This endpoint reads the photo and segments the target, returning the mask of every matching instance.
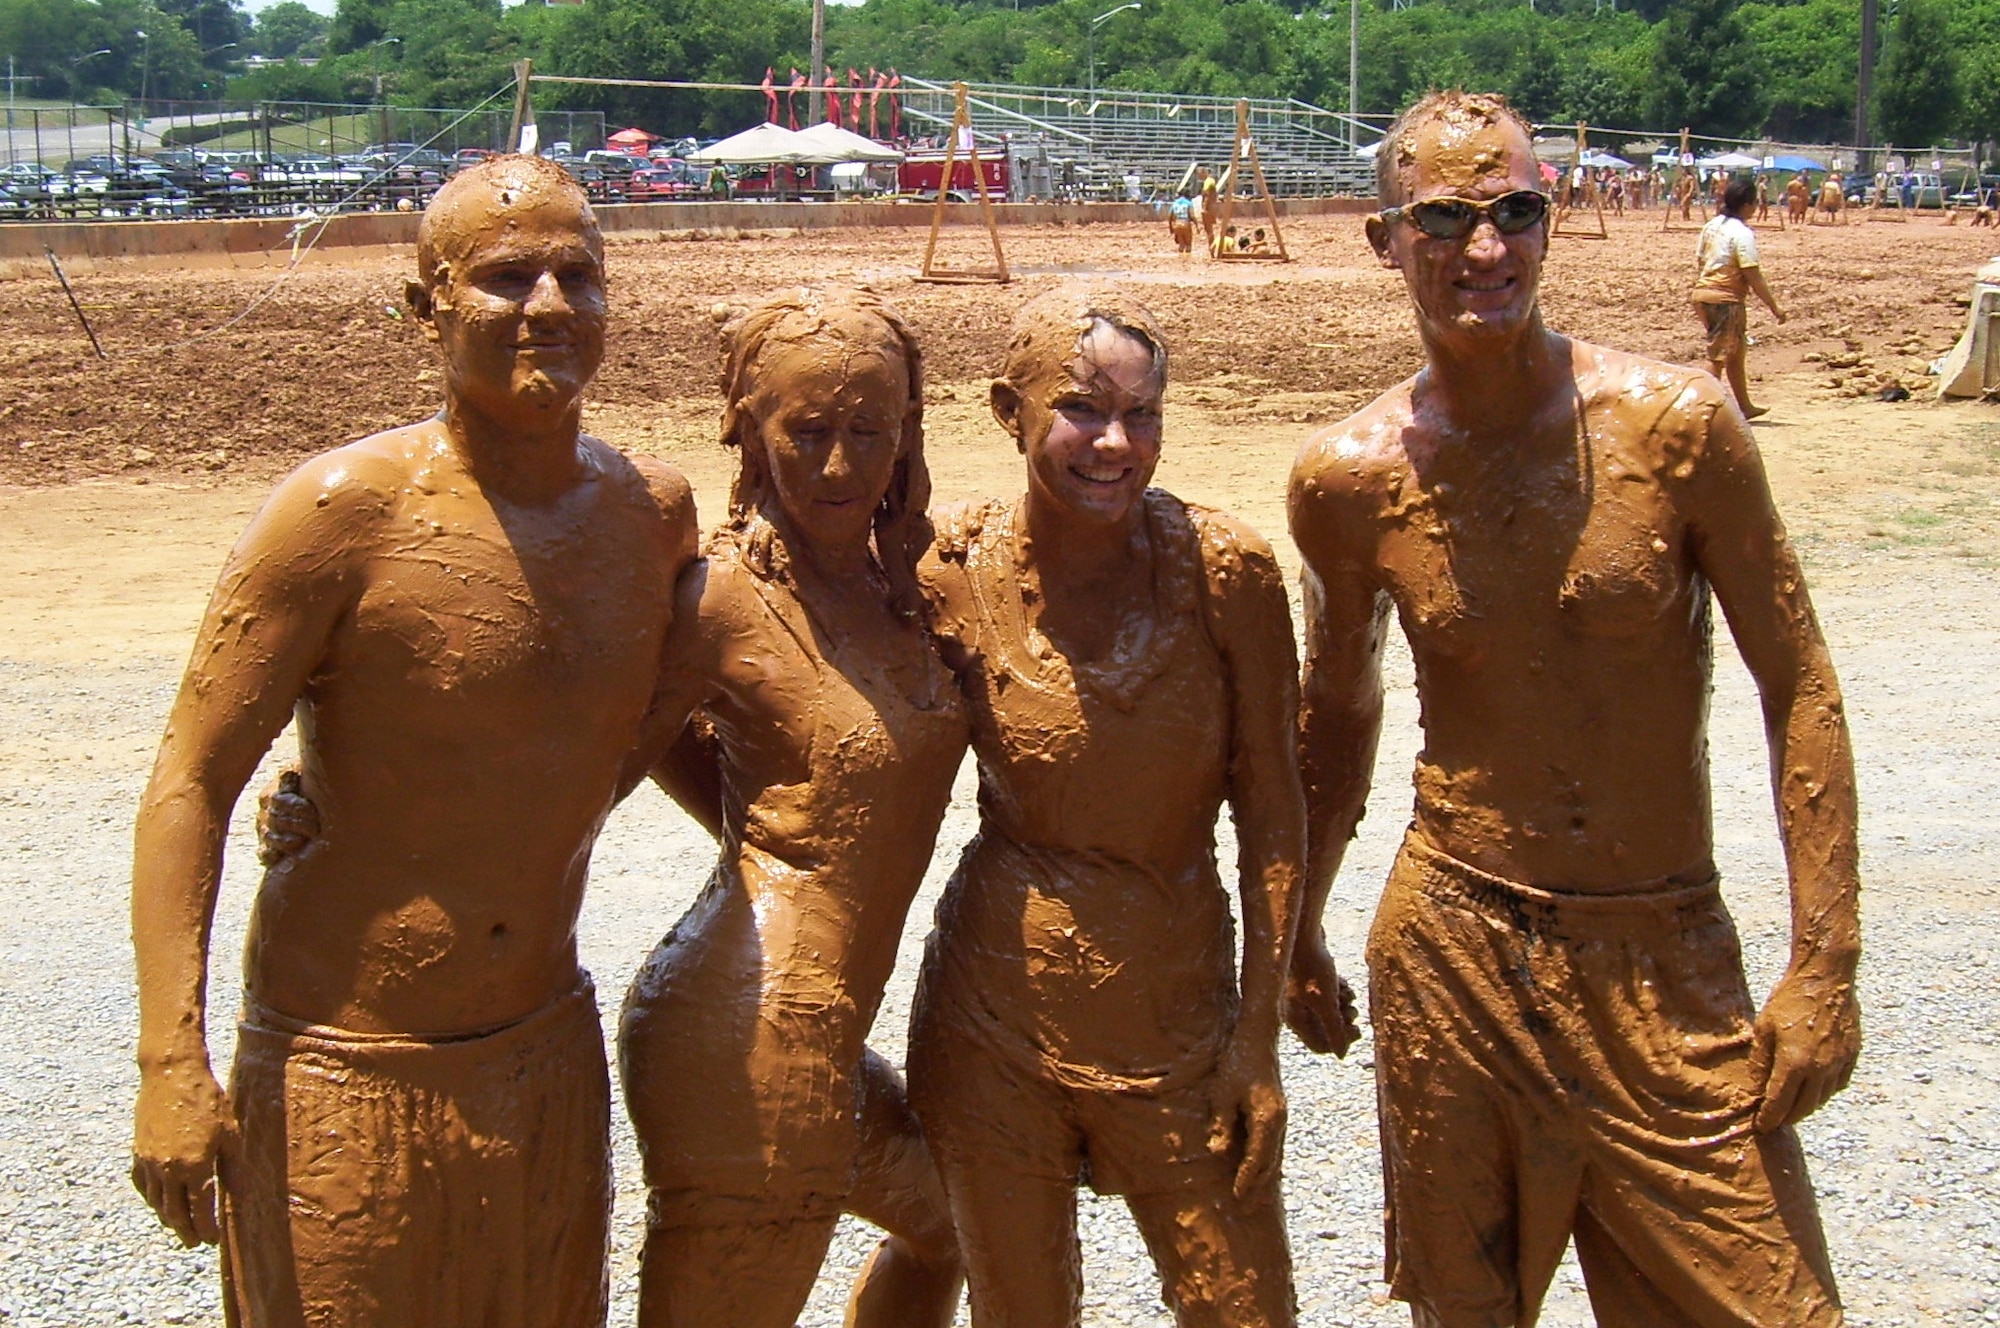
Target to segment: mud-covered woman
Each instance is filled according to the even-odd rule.
[[[1124,1196],[1148,1245],[1181,1325],[1291,1325],[1295,1306],[1277,1177],[1285,1123],[1275,1044],[1304,856],[1304,810],[1295,760],[1297,666],[1286,596],[1270,548],[1246,526],[1148,487],[1161,450],[1167,345],[1152,316],[1118,291],[1067,288],[1033,301],[1018,316],[990,404],[1027,460],[1025,495],[939,514],[936,546],[921,568],[939,647],[967,696],[980,775],[980,828],[949,883],[930,937],[911,1032],[909,1095],[943,1174],[969,1275],[975,1328],[1055,1328],[1080,1321],[1081,1278],[1075,1214],[1077,1184]],[[1240,971],[1214,841],[1219,808],[1234,811],[1244,935]]]
[[[927,866],[968,734],[964,705],[926,635],[915,563],[929,542],[920,352],[905,322],[868,293],[805,290],[770,299],[724,329],[723,440],[741,455],[728,516],[680,587],[680,623],[663,668],[662,694],[638,761],[720,838],[722,857],[703,892],[634,978],[622,1016],[618,1056],[650,1193],[638,1322],[689,1328],[789,1328],[805,1303],[843,1210],[891,1230],[853,1293],[850,1324],[948,1325],[962,1285],[944,1200],[893,1071],[863,1047],[893,965],[908,908]],[[660,763],[650,758],[691,709],[696,721]]]

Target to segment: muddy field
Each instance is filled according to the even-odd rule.
[[[705,435],[715,412],[715,309],[802,279],[873,284],[890,294],[923,334],[934,392],[945,400],[991,369],[1012,307],[1067,274],[1112,275],[1140,283],[1173,339],[1176,402],[1209,406],[1227,419],[1328,420],[1414,369],[1415,347],[1397,279],[1372,265],[1355,218],[1304,219],[1287,228],[1293,265],[1184,263],[1159,228],[1143,226],[1035,227],[1006,232],[1010,263],[1023,278],[1010,288],[918,285],[911,280],[922,231],[615,237],[610,256],[615,302],[610,351],[596,395],[604,410],[645,416],[652,431],[625,441]],[[48,270],[25,264],[0,285],[0,482],[27,484],[195,468],[262,479],[313,452],[433,408],[437,391],[421,337],[401,312],[405,259],[344,266],[316,255],[241,322],[222,328],[273,285],[270,271],[98,268],[76,274],[78,296],[110,359],[98,360]],[[1794,321],[1756,326],[1759,373],[1799,376],[1813,397],[1868,391],[1899,378],[1920,387],[1923,366],[1956,337],[1968,275],[2000,242],[1989,234],[1921,221],[1763,233],[1767,269]],[[1612,241],[1560,241],[1544,290],[1552,322],[1583,337],[1680,360],[1699,354],[1698,328],[1686,305],[1693,237],[1635,217],[1614,225]],[[946,239],[975,259],[969,230]]]
[[[272,285],[268,270],[79,268],[75,286],[111,357],[98,361],[45,270],[0,278],[0,893],[0,1325],[220,1324],[212,1255],[180,1252],[124,1181],[134,1019],[125,909],[131,817],[209,582],[270,480],[304,454],[434,409],[438,388],[423,341],[397,312],[408,258],[334,258],[307,265],[236,325],[177,346],[234,317]],[[1863,798],[1866,1051],[1854,1085],[1803,1130],[1852,1324],[2000,1324],[2000,853],[1989,825],[2000,796],[2000,605],[2000,407],[1869,400],[1882,385],[1924,386],[1923,368],[1958,335],[1971,276],[2000,238],[1922,221],[1760,235],[1766,269],[1791,323],[1751,313],[1753,379],[1773,414],[1756,428],[1846,686]],[[1415,367],[1416,349],[1398,278],[1370,264],[1356,219],[1288,226],[1295,264],[1217,266],[1177,259],[1161,226],[1009,230],[1012,288],[930,287],[910,281],[922,232],[627,238],[612,244],[613,341],[589,425],[619,445],[668,457],[691,475],[707,519],[719,514],[730,468],[715,440],[715,308],[803,278],[877,284],[914,319],[930,360],[929,447],[938,500],[1018,489],[1020,461],[984,412],[983,385],[1013,308],[1067,272],[1139,284],[1175,340],[1163,483],[1187,497],[1232,509],[1274,538],[1284,559],[1282,480],[1299,439]],[[1285,1191],[1306,1324],[1394,1325],[1408,1316],[1383,1298],[1369,1044],[1343,1064],[1314,1058],[1287,1037],[1283,1057],[1293,1108]],[[1659,233],[1657,216],[1614,225],[1610,241],[1557,241],[1545,286],[1550,321],[1579,335],[1686,363],[1700,352],[1685,298],[1694,236]],[[647,790],[617,811],[597,854],[581,940],[609,1016],[640,957],[691,898],[713,849],[664,799]],[[1739,663],[1721,652],[1712,727],[1718,854],[1757,989],[1781,966],[1787,914],[1755,695]],[[1398,649],[1371,811],[1328,914],[1336,956],[1356,973],[1368,916],[1409,805],[1409,765],[1419,738],[1407,656]],[[1084,1200],[1089,1324],[1167,1325],[1136,1231],[1115,1204]],[[240,808],[216,928],[212,1027],[222,1063],[237,1001],[232,970],[256,876]],[[941,876],[974,822],[964,774],[929,886],[914,912],[874,1042],[900,1059],[913,962]],[[643,1204],[628,1132],[620,1128],[613,1324],[629,1324]],[[803,1324],[830,1327],[870,1233],[845,1227]],[[1543,1323],[1575,1328],[1591,1320],[1573,1264],[1557,1278]]]

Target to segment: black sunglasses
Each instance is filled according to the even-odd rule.
[[[1518,190],[1484,201],[1452,197],[1427,199],[1382,211],[1380,215],[1386,221],[1407,219],[1427,236],[1439,239],[1460,239],[1471,233],[1482,218],[1489,219],[1500,233],[1510,235],[1522,233],[1543,222],[1547,215],[1549,204],[1548,196],[1536,190]]]

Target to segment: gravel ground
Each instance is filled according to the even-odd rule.
[[[0,1086],[0,1328],[221,1323],[213,1253],[181,1251],[126,1182],[134,1008],[126,915],[131,820],[206,588],[267,479],[307,451],[431,408],[436,375],[407,324],[384,315],[408,269],[407,256],[314,269],[231,339],[101,372],[42,275],[13,281],[0,340],[0,483],[62,486],[0,492],[0,897]],[[1764,236],[1767,264],[1794,319],[1781,329],[1759,319],[1752,371],[1778,411],[1757,429],[1784,509],[1799,538],[1850,703],[1863,806],[1866,1049],[1853,1086],[1802,1130],[1853,1324],[2000,1324],[2000,1048],[2000,858],[1984,812],[2000,801],[2000,607],[2000,430],[1989,408],[1853,403],[1881,377],[1916,374],[1963,326],[1961,292],[1992,240],[1959,228],[1861,226]],[[1179,264],[1154,226],[1010,231],[1010,258],[1027,276],[1010,306],[1059,273],[1118,271],[1145,288],[1175,341],[1174,435],[1161,482],[1281,533],[1280,477],[1300,436],[1411,368],[1416,352],[1399,283],[1367,263],[1356,219],[1287,226],[1302,258],[1283,278]],[[1019,459],[995,441],[979,382],[1004,326],[989,291],[911,285],[907,237],[863,232],[725,243],[616,245],[617,352],[600,377],[590,427],[614,442],[683,463],[713,519],[729,476],[714,439],[712,304],[799,278],[885,280],[931,349],[928,430],[938,499],[1015,489]],[[1312,1057],[1287,1038],[1283,1053],[1292,1109],[1286,1196],[1306,1324],[1406,1324],[1380,1284],[1380,1183],[1367,1041],[1343,1063]],[[609,1013],[638,961],[691,898],[714,854],[706,839],[649,789],[614,815],[601,842],[581,939]],[[1768,988],[1783,963],[1787,912],[1757,705],[1742,667],[1722,652],[1712,732],[1718,852],[1755,989]],[[1554,321],[1589,338],[1685,360],[1699,349],[1682,291],[1691,239],[1643,218],[1615,226],[1611,243],[1559,248],[1544,291]],[[1406,819],[1417,726],[1408,659],[1398,654],[1372,808],[1328,916],[1337,955],[1355,976],[1372,905]],[[105,264],[84,289],[121,354],[239,309],[264,273],[133,271]],[[1167,1325],[1141,1242],[1120,1206],[1083,1199],[1088,1324]],[[930,885],[914,912],[874,1042],[899,1060],[916,955],[943,872],[973,824],[969,778],[962,777]],[[232,976],[255,880],[246,809],[239,814],[216,928],[212,1028],[227,1032],[237,1008]],[[629,1132],[619,1134],[613,1324],[630,1324],[643,1208]],[[871,1234],[844,1226],[803,1324],[832,1328]],[[1573,1264],[1558,1275],[1543,1322],[1577,1328],[1591,1318]],[[65,484],[112,473],[119,484]]]
[[[1989,678],[1999,642],[1988,570],[1940,555],[1837,546],[1813,554],[1821,608],[1850,699],[1864,807],[1867,1050],[1852,1088],[1803,1130],[1853,1324],[2000,1324],[2000,1135],[1990,1109],[2000,1085],[2000,894],[1984,810],[2000,798],[2000,698]],[[133,1323],[211,1325],[221,1322],[213,1252],[184,1252],[151,1218],[125,1179],[134,1013],[126,918],[129,821],[182,661],[169,653],[137,653],[97,666],[0,657],[0,892],[13,901],[0,922],[0,1324],[56,1328]],[[1286,1197],[1306,1323],[1332,1325],[1407,1322],[1380,1286],[1379,1182],[1367,1041],[1343,1063],[1313,1058],[1287,1038],[1284,1064],[1293,1105]],[[647,790],[615,814],[600,847],[582,944],[611,1011],[633,967],[698,886],[712,849],[661,797]],[[1756,989],[1769,985],[1783,960],[1784,897],[1755,701],[1744,671],[1726,651],[1717,679],[1713,737],[1720,859]],[[1366,922],[1405,817],[1416,725],[1407,658],[1398,658],[1372,810],[1329,914],[1337,956],[1356,969]],[[1136,1231],[1116,1204],[1084,1200],[1088,1323],[1168,1325]],[[213,1027],[229,1028],[237,1000],[228,980],[254,882],[246,812],[239,810],[217,927]],[[631,1322],[642,1205],[629,1132],[620,1130],[613,1323]],[[873,1238],[852,1222],[843,1228],[803,1324],[836,1325],[851,1273]],[[939,880],[918,904],[878,1030],[877,1046],[899,1059],[916,953]],[[1591,1322],[1573,1263],[1559,1275],[1543,1322],[1562,1328]],[[971,828],[970,770],[963,774],[938,861],[947,864]]]

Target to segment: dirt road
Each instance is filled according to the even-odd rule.
[[[124,1181],[134,1023],[125,907],[131,815],[210,580],[273,473],[304,452],[434,405],[421,342],[387,314],[399,266],[308,269],[286,296],[202,348],[95,367],[40,288],[12,282],[0,347],[0,692],[0,1229],[0,1325],[219,1324],[212,1256],[179,1251]],[[1882,404],[1845,397],[1828,378],[1906,372],[1947,346],[1963,313],[1953,302],[1992,240],[1919,222],[1764,237],[1773,284],[1800,315],[1783,329],[1752,318],[1772,418],[1757,429],[1848,692],[1863,795],[1868,1048],[1853,1087],[1803,1131],[1854,1324],[2000,1323],[2000,1042],[2000,863],[1987,810],[2000,801],[2000,614],[1992,590],[2000,554],[2000,415],[1981,405]],[[1177,339],[1163,485],[1238,513],[1275,538],[1284,556],[1281,482],[1299,438],[1415,363],[1393,278],[1362,263],[1353,225],[1299,227],[1300,265],[1248,274],[1180,266],[1151,227],[1010,234],[1013,260],[1034,274],[1065,264],[1112,268],[1145,285]],[[933,365],[929,444],[938,500],[1017,489],[1019,458],[986,417],[977,381],[1009,312],[1048,277],[1005,291],[916,288],[880,235],[616,245],[614,354],[591,427],[621,445],[666,456],[686,468],[712,521],[727,490],[729,463],[715,443],[711,306],[807,272],[879,280],[922,326]],[[1345,1064],[1314,1059],[1287,1038],[1285,1072],[1294,1103],[1286,1198],[1308,1324],[1407,1323],[1380,1295],[1380,1199],[1367,1042]],[[695,891],[712,849],[650,790],[616,813],[597,854],[583,948],[610,1009],[637,962]],[[1719,858],[1758,989],[1777,975],[1787,916],[1756,702],[1742,667],[1722,651],[1712,732]],[[1698,347],[1681,295],[1692,238],[1628,224],[1608,243],[1561,243],[1552,261],[1551,320],[1618,345],[1683,359]],[[1417,729],[1407,656],[1398,653],[1375,795],[1329,916],[1338,958],[1357,971],[1364,927],[1406,813]],[[84,279],[115,349],[166,340],[240,306],[267,278],[227,273],[133,274],[104,269]],[[1166,1325],[1137,1233],[1115,1205],[1085,1201],[1089,1323]],[[241,809],[217,926],[213,1027],[222,1058],[236,1001],[231,973],[255,879]],[[614,1323],[628,1323],[642,1204],[628,1134],[620,1133]],[[927,926],[936,878],[913,915],[876,1044],[899,1058],[916,945]],[[848,1227],[803,1323],[831,1325],[867,1233]],[[1567,1328],[1591,1321],[1572,1266],[1559,1278],[1543,1322]],[[962,776],[934,879],[971,831],[970,790]]]

